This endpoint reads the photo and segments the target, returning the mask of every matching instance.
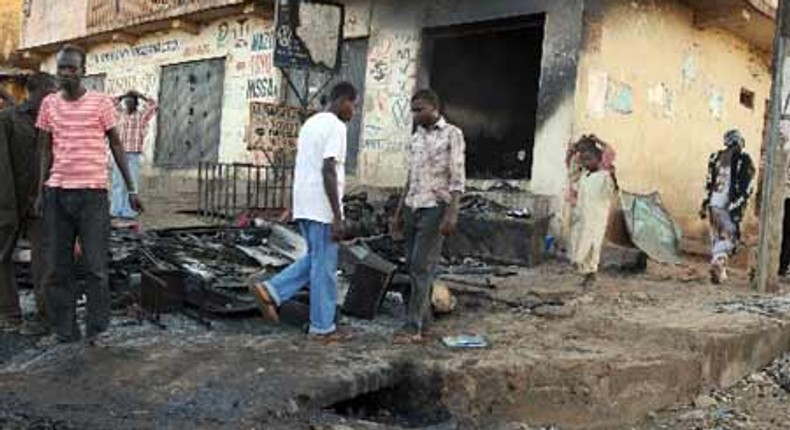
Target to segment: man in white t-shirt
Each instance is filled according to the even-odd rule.
[[[351,83],[341,82],[333,87],[330,96],[330,104],[326,112],[319,113],[309,118],[301,128],[298,139],[293,196],[293,214],[308,244],[308,254],[273,278],[265,281],[258,274],[251,279],[250,288],[264,316],[273,321],[278,321],[277,308],[306,286],[310,287],[310,321],[309,336],[326,340],[336,340],[340,338],[335,323],[337,300],[337,284],[338,242],[343,236],[342,199],[345,179],[346,139],[347,133],[346,124],[353,117],[357,92]]]

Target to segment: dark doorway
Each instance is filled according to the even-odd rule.
[[[493,21],[484,23],[429,29],[425,32],[425,58],[431,87],[438,92],[444,102],[444,112],[448,120],[463,129],[467,143],[467,174],[471,179],[531,179],[545,16],[537,15],[524,18]]]
[[[185,63],[163,67],[160,88],[160,105],[158,117],[158,129],[154,161],[156,166],[167,168],[196,168],[200,162],[218,162],[225,64],[225,58],[215,59]]]

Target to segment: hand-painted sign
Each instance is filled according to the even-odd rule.
[[[341,44],[343,37],[344,9],[342,5],[322,0],[277,0],[274,62],[277,67],[288,69],[305,69],[329,72],[336,72],[340,66]]]
[[[303,109],[274,104],[258,102],[250,102],[250,123],[248,143],[248,150],[276,151],[289,150],[295,150],[299,131],[305,115]]]

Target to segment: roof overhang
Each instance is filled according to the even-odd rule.
[[[133,44],[144,35],[156,32],[172,30],[179,30],[194,34],[199,31],[200,27],[215,20],[230,16],[239,15],[261,16],[265,19],[273,19],[274,13],[273,2],[260,1],[258,2],[213,8],[164,19],[135,22],[115,30],[101,31],[71,40],[24,48],[13,53],[10,60],[11,64],[18,67],[37,69],[46,57],[57,52],[65,43],[74,44],[87,49],[98,44],[113,42],[120,42]]]
[[[776,13],[776,0],[682,0],[694,10],[694,21],[696,26],[700,28],[709,28],[714,27],[726,30],[742,38],[758,49],[767,52],[772,50],[774,37]]]

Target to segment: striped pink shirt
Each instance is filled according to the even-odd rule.
[[[49,178],[45,185],[49,187],[69,189],[106,189],[108,184],[107,159],[108,144],[106,138],[106,132],[115,127],[118,120],[114,101],[108,96],[97,92],[89,91],[76,101],[67,101],[58,93],[47,96],[42,102],[36,126],[52,134],[52,150],[53,158]]]

